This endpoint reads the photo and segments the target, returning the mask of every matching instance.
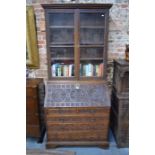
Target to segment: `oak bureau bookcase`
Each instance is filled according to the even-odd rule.
[[[108,133],[109,127],[110,105],[109,91],[106,82],[107,58],[107,48],[108,26],[109,9],[111,8],[112,4],[82,4],[44,4],[42,5],[45,11],[46,29],[47,47],[48,69],[48,80],[46,86],[46,90],[45,103],[44,107],[45,111],[47,134],[47,141],[46,146],[49,148],[64,145],[98,145],[102,147],[108,146]]]

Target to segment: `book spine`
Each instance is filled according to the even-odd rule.
[[[86,65],[84,63],[83,68],[83,76],[86,76]]]
[[[87,67],[87,76],[93,76],[93,65],[92,64],[88,64]]]
[[[103,63],[101,63],[100,66],[100,71],[101,73],[100,75],[102,78],[103,74]]]
[[[69,77],[69,65],[66,65],[66,76]]]
[[[64,65],[63,68],[63,75],[65,78],[66,74],[66,65]]]
[[[58,77],[61,77],[61,65],[58,65],[57,69],[58,75]]]
[[[73,76],[72,75],[72,65],[70,63],[69,68],[69,77]]]
[[[91,76],[93,76],[93,64],[91,64]]]
[[[55,77],[56,75],[56,64],[53,64],[51,68],[52,70],[52,76]]]
[[[80,64],[80,73],[79,71],[81,77],[82,75],[82,64]]]
[[[62,63],[60,67],[61,67],[61,76],[64,76],[64,65]]]
[[[90,65],[86,64],[86,76],[89,76],[89,66]]]
[[[99,74],[99,65],[96,65],[96,75],[98,78]]]
[[[74,76],[74,64],[72,64],[72,66],[71,75]]]
[[[93,76],[96,76],[96,65],[93,65]]]

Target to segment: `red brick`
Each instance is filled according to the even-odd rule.
[[[41,40],[43,41],[38,41],[38,44],[43,44],[44,45],[45,44],[45,40]]]

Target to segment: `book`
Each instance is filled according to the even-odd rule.
[[[97,64],[95,65],[96,69],[96,75],[98,78],[99,74],[99,65]]]
[[[72,76],[74,76],[74,64],[72,64]]]
[[[103,64],[102,62],[99,66],[100,71],[100,75],[102,78],[103,74]]]
[[[83,74],[83,66],[84,65],[80,64],[80,72],[79,73],[81,77]]]
[[[87,65],[83,64],[83,67],[82,72],[83,70],[82,75],[85,76],[86,76],[86,66]]]
[[[86,76],[93,76],[93,66],[90,62],[88,65],[87,63]]]
[[[57,73],[58,77],[61,77],[61,65],[58,65],[57,69]]]
[[[96,76],[96,67],[97,66],[93,65],[93,76]]]
[[[56,75],[56,64],[53,64],[51,68],[52,72],[52,76],[55,77]]]
[[[66,77],[67,77],[67,65],[64,65],[63,68],[63,76]]]
[[[72,75],[72,69],[73,65],[71,63],[69,66],[69,77],[73,76]]]

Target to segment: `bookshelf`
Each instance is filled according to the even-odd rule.
[[[94,5],[88,5],[88,7],[82,8],[75,8],[68,4],[61,8],[61,6],[57,4],[51,9],[44,5],[46,8],[45,14],[46,22],[47,46],[48,54],[48,71],[49,79],[55,79],[62,80],[67,79],[82,80],[86,78],[89,79],[99,80],[98,79],[106,80],[107,54],[107,43],[108,21],[108,9],[103,7],[104,6],[99,7]],[[89,6],[93,6],[92,8]]]

